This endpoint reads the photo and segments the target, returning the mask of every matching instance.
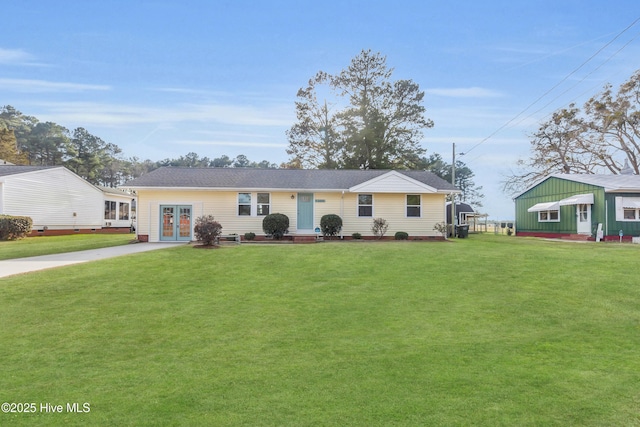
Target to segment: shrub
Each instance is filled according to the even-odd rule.
[[[203,245],[209,246],[214,245],[221,234],[222,228],[219,222],[215,221],[213,215],[206,215],[197,218],[195,222],[194,233],[198,241],[202,241]]]
[[[397,231],[394,236],[395,240],[408,240],[409,235],[408,234],[408,233],[401,231]]]
[[[362,237],[361,233],[357,233],[357,232],[352,234],[352,238],[358,240],[362,238]]]
[[[272,235],[275,239],[279,240],[288,232],[289,226],[289,219],[286,215],[278,213],[266,215],[263,221],[263,231],[268,235]]]
[[[32,220],[30,217],[20,216],[0,215],[0,240],[14,240],[24,238],[31,232],[32,226]]]
[[[437,231],[442,234],[443,237],[446,238],[448,233],[448,230],[449,228],[445,222],[441,222],[436,224],[435,223],[434,230]]]
[[[373,220],[373,224],[371,229],[373,233],[378,239],[382,239],[388,228],[388,225],[385,219],[381,218],[376,218]]]
[[[324,236],[333,236],[338,235],[342,228],[342,221],[341,217],[335,214],[328,214],[321,217],[320,225],[322,232]]]
[[[245,240],[250,241],[254,240],[256,236],[256,234],[252,232],[248,232],[244,234],[244,236]]]

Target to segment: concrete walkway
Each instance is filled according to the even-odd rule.
[[[138,243],[105,248],[57,254],[6,260],[0,261],[0,278],[40,270],[103,259],[121,256],[153,250],[175,247],[185,243]]]

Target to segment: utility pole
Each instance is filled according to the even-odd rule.
[[[455,237],[456,231],[455,226],[456,220],[455,222],[456,217],[455,198],[455,193],[451,193],[451,213],[452,237]],[[454,187],[455,185],[455,143],[453,143],[452,158],[452,169],[451,182]]]

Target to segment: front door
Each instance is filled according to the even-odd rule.
[[[192,210],[191,206],[185,205],[161,205],[160,208],[161,221],[160,226],[160,241],[191,241],[191,236]]]
[[[308,232],[312,232],[314,228],[313,193],[298,193],[297,214],[297,231],[304,230]]]
[[[577,233],[582,234],[591,234],[591,205],[589,204],[576,204],[577,224]]]

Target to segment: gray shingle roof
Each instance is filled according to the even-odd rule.
[[[327,190],[344,190],[390,172],[389,170],[318,170],[238,168],[197,168],[163,167],[126,183],[121,187],[130,188],[150,187],[171,188],[222,188],[245,189],[304,189]],[[398,170],[397,172],[405,175],[415,180],[442,191],[457,190],[454,186],[430,172],[422,171],[410,171]]]
[[[11,165],[0,165],[0,176],[6,176],[25,173],[54,168],[56,167],[48,166],[33,166]]]

